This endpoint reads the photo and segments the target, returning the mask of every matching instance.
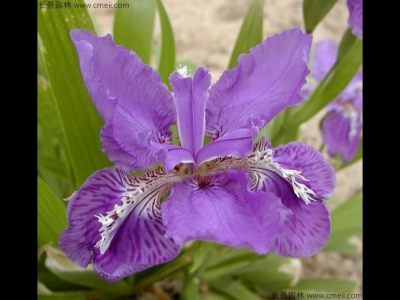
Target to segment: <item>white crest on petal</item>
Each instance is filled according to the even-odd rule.
[[[253,152],[248,159],[248,163],[252,171],[261,174],[255,170],[257,169],[268,170],[273,172],[279,175],[288,181],[292,186],[293,190],[297,197],[301,198],[307,205],[312,201],[318,198],[314,191],[309,188],[305,185],[299,182],[298,183],[298,179],[305,181],[309,181],[308,179],[301,175],[301,171],[288,169],[284,168],[274,161],[273,160],[274,149],[265,147],[265,145],[260,141],[254,145]],[[266,176],[258,175],[261,179]],[[258,185],[259,183],[256,182],[252,184]]]
[[[357,123],[358,113],[356,109],[350,104],[344,106],[344,111],[343,113],[344,117],[348,118],[350,123],[349,126],[350,128],[348,134],[348,139],[351,140],[357,135]]]
[[[184,179],[186,177],[177,172],[166,173],[164,169],[160,168],[146,172],[143,176],[133,177],[121,170],[118,170],[126,190],[120,197],[122,205],[115,205],[113,209],[105,214],[94,215],[103,226],[98,230],[101,232],[101,239],[94,245],[99,248],[103,255],[110,245],[116,230],[123,221],[132,211],[137,210],[140,214],[147,213],[149,219],[159,218],[158,212],[160,203],[159,202],[160,197],[172,187],[175,183]],[[152,207],[156,209],[149,209]]]
[[[181,77],[186,78],[190,77],[191,76],[190,71],[186,65],[183,66],[181,65],[180,64],[177,70],[177,71]]]

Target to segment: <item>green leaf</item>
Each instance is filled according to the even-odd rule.
[[[42,245],[50,242],[55,245],[58,245],[58,238],[62,230],[67,229],[66,212],[66,208],[64,204],[57,197],[40,177],[38,177],[38,222],[37,226],[38,234],[38,245]]]
[[[308,100],[302,104],[298,106],[288,108],[283,130],[284,130],[297,126],[306,121],[317,113],[338,96],[349,83],[361,66],[362,60],[362,40],[356,39],[348,51],[343,57],[339,58],[324,78],[310,96]],[[282,131],[281,134],[285,134]]]
[[[362,191],[359,191],[349,199],[334,209],[331,214],[331,221],[332,227],[330,240],[324,250],[325,251],[333,251],[343,253],[356,253],[360,250],[360,246],[354,243],[352,239],[353,236],[362,232]]]
[[[199,298],[199,288],[196,280],[191,280],[187,283],[186,283],[183,289],[182,294],[182,299],[185,300],[198,300]]]
[[[80,186],[88,176],[95,171],[111,164],[101,150],[101,145],[99,134],[103,122],[96,110],[86,90],[80,71],[78,57],[74,46],[70,38],[70,30],[78,28],[94,32],[93,25],[86,9],[72,7],[60,9],[38,9],[38,36],[40,40],[40,48],[56,104],[58,114],[53,118],[59,118],[62,126],[65,138],[65,151],[70,159],[74,173],[74,189]],[[76,0],[73,5],[84,5],[83,0]]]
[[[231,300],[232,298],[228,296],[212,290],[200,294],[199,297],[200,300]]]
[[[238,36],[228,65],[228,69],[235,67],[237,63],[237,60],[240,54],[249,52],[250,48],[262,42],[263,18],[263,0],[253,0],[248,10],[242,25]]]
[[[267,295],[271,294],[275,291],[290,287],[297,283],[301,274],[301,263],[300,259],[296,258],[282,257],[275,254],[268,254],[260,259],[235,272],[235,274],[241,281],[244,285],[262,295]]]
[[[236,281],[228,280],[230,281],[216,281],[209,284],[212,288],[220,293],[221,293],[226,295],[230,297],[227,299],[238,300],[244,300],[242,299],[251,300],[261,300],[263,299],[256,294],[240,283]]]
[[[129,4],[129,8],[117,9],[115,11],[114,18],[113,33],[114,39],[116,43],[125,46],[127,49],[132,50],[141,57],[142,61],[147,64],[150,64],[151,60],[151,52],[155,19],[155,13],[156,9],[155,0],[118,0],[117,4]]]
[[[37,53],[37,65],[38,75],[39,75],[47,79],[47,74],[43,60],[40,50],[39,40],[38,38]]]
[[[48,171],[56,178],[62,179],[63,180],[68,181],[68,176],[66,172],[65,171],[65,164],[61,159],[48,155],[43,154],[39,152],[38,155],[38,159],[40,168]]]
[[[213,258],[209,263],[201,278],[206,281],[212,281],[219,278],[227,276],[229,277],[237,271],[243,268],[249,264],[259,259],[261,256],[247,249],[234,248],[223,246],[215,245],[217,251]]]
[[[53,293],[45,295],[38,295],[37,299],[40,300],[86,300],[90,299],[89,294],[91,294],[92,293],[84,292],[55,292],[57,293]]]
[[[350,50],[352,46],[358,38],[358,37],[353,34],[350,28],[347,28],[347,29],[343,35],[338,48],[338,59],[339,59],[345,56],[348,51],[350,51]]]
[[[169,75],[174,71],[175,67],[175,42],[172,28],[166,11],[163,5],[161,0],[156,0],[157,7],[160,20],[161,30],[161,50],[159,63],[158,68],[158,72],[159,72],[163,82],[170,88],[171,88],[169,81]]]
[[[71,167],[68,163],[62,145],[64,141],[64,137],[59,119],[54,117],[58,115],[50,83],[45,76],[38,75],[38,94],[37,114],[38,138],[37,142],[38,148],[38,173],[43,180],[47,183],[52,191],[60,198],[64,198],[72,193],[72,181],[68,173]]]
[[[42,248],[46,254],[45,265],[52,273],[61,279],[69,283],[97,290],[98,291],[105,295],[119,296],[128,295],[133,292],[133,288],[129,286],[126,282],[122,280],[112,283],[107,281],[94,272],[91,266],[86,269],[84,269],[75,265],[66,257],[64,253],[57,249],[48,245],[47,245]]]
[[[336,2],[338,0],[303,0],[303,15],[305,27],[307,33],[312,33],[318,24],[325,16],[330,10]]]
[[[213,244],[207,243],[198,242],[196,247],[193,249],[194,253],[193,258],[193,262],[190,268],[185,273],[185,277],[183,291],[183,299],[195,300],[199,298],[199,294],[198,279],[207,267],[210,260],[212,256],[216,254],[215,247],[213,247]]]
[[[353,293],[356,287],[356,282],[351,281],[347,280],[331,279],[304,279],[299,281],[297,285],[290,289],[285,290],[289,292],[291,291],[294,292],[297,298],[295,299],[347,299],[351,298],[354,299],[355,294],[350,294]],[[357,297],[357,299],[361,299],[363,297]],[[350,293],[349,297],[346,296]]]

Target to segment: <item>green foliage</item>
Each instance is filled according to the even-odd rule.
[[[306,33],[312,33],[321,20],[325,17],[330,10],[337,1],[338,0],[326,0],[322,1],[318,0],[303,0],[303,12],[304,22],[306,30]]]
[[[230,60],[228,67],[229,69],[235,67],[237,63],[238,56],[242,53],[249,53],[250,48],[258,44],[262,41],[263,7],[263,0],[253,0],[246,15],[241,28],[234,47]]]
[[[141,57],[142,61],[147,64],[150,64],[151,56],[152,40],[155,20],[156,6],[155,0],[149,0],[145,1],[139,0],[118,0],[117,3],[125,4],[129,4],[129,7],[125,9],[116,9],[114,17],[113,35],[115,43],[125,46],[126,49],[132,50]]]
[[[61,231],[65,229],[67,225],[66,218],[66,208],[64,204],[57,197],[52,191],[46,183],[39,177],[37,182],[38,194],[38,229],[38,246],[48,243],[58,244],[58,238]]]
[[[362,214],[360,213],[362,210],[362,191],[359,191],[349,199],[334,209],[331,214],[331,218],[332,228],[330,240],[324,250],[325,251],[336,252],[348,254],[352,254],[357,253],[361,250],[359,245],[352,243],[352,237],[362,232]]]

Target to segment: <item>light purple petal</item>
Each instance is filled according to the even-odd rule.
[[[211,84],[211,77],[208,71],[205,67],[199,67],[193,77],[184,77],[178,72],[171,73],[170,82],[174,92],[174,99],[177,112],[177,122],[179,137],[182,147],[186,148],[194,157],[203,145],[203,141],[205,132],[205,109],[208,98],[208,89]]]
[[[210,161],[217,158],[227,156],[231,156],[237,158],[242,158],[247,157],[250,153],[252,148],[253,138],[251,130],[245,129],[238,129],[213,141],[206,145],[201,149],[196,157],[196,164],[199,165],[207,161]]]
[[[349,15],[348,24],[352,31],[354,35],[355,35],[361,39],[362,39],[363,35],[363,0],[347,0],[347,6],[349,10]]]
[[[312,59],[312,65],[311,72],[314,77],[319,81],[321,81],[331,68],[336,61],[337,53],[338,49],[335,43],[332,39],[324,39],[315,44],[314,50],[314,55]]]
[[[360,142],[361,122],[360,115],[356,113],[351,114],[347,114],[344,112],[331,111],[324,119],[322,123],[322,128],[323,140],[327,147],[328,154],[332,157],[337,155],[341,155],[344,162],[348,162],[352,160],[357,151]]]
[[[301,103],[303,99],[299,93],[309,71],[307,66],[312,38],[311,35],[302,33],[300,29],[287,30],[263,41],[263,43],[252,48],[250,54],[240,54],[238,61],[238,65],[233,69],[225,71],[217,82],[211,88],[206,110],[206,134],[215,139],[239,129],[252,129],[254,133],[269,123],[274,116],[287,107]]]
[[[96,272],[108,281],[112,282],[155,265],[169,261],[178,255],[179,247],[170,239],[166,239],[164,235],[166,230],[161,219],[159,199],[161,193],[170,182],[170,178],[165,177],[165,173],[157,170],[141,177],[132,177],[117,168],[106,168],[93,174],[72,197],[68,205],[68,219],[69,227],[62,232],[59,241],[60,248],[72,262],[84,268],[92,262]]]
[[[144,169],[161,160],[153,154],[150,143],[168,143],[171,138],[170,126],[176,122],[176,113],[171,94],[162,82],[158,73],[143,63],[135,53],[115,44],[110,35],[103,37],[98,37],[82,30],[71,30],[71,36],[79,56],[81,72],[88,92],[99,112],[105,121],[107,129],[102,132],[103,138],[103,150],[110,159],[120,166],[133,170]],[[145,152],[149,154],[145,161],[141,161],[140,157],[147,156]]]
[[[248,188],[250,180],[246,171],[236,172],[217,173],[208,177],[191,177],[184,182],[176,185],[172,190],[170,195],[162,205],[162,211],[164,224],[168,228],[167,236],[172,238],[179,245],[191,240],[204,240],[236,247],[246,247],[262,254],[267,253],[273,247],[272,240],[282,233],[282,227],[291,212],[284,207],[279,198],[268,192],[250,192]]]

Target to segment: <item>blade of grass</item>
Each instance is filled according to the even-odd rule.
[[[229,61],[228,68],[232,68],[236,66],[238,58],[240,54],[249,52],[250,48],[262,42],[263,16],[263,0],[253,0],[247,12],[242,25],[239,33],[232,53]]]

